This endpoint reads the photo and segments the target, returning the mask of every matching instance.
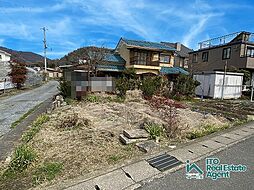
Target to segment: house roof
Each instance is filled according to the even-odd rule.
[[[118,54],[107,53],[103,59],[105,61],[117,63],[121,64],[125,64],[125,60]]]
[[[96,67],[97,70],[102,71],[112,71],[121,72],[125,70],[125,69],[124,65],[120,65],[108,64],[97,64]]]
[[[127,44],[127,46],[133,47],[137,47],[145,49],[153,49],[160,50],[175,51],[175,48],[173,48],[162,43],[154,42],[145,41],[137,40],[131,40],[123,38],[121,38],[120,41],[122,41]]]
[[[189,57],[189,52],[191,52],[194,50],[192,49],[191,49],[182,44],[181,45],[181,50],[179,51],[176,50],[176,53],[181,57]],[[171,47],[174,48],[176,47],[176,43],[166,42],[162,42],[162,43]]]
[[[5,51],[1,50],[0,51],[0,52],[5,54],[6,55],[11,56],[11,54]]]
[[[187,75],[190,73],[182,68],[178,67],[161,67],[160,73],[161,72],[163,74],[183,74]]]

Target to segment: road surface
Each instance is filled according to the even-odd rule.
[[[0,138],[9,131],[11,130],[10,128],[11,124],[17,120],[24,114],[32,108],[49,98],[56,94],[59,91],[57,90],[58,82],[56,81],[49,81],[49,82],[42,86],[29,91],[0,100]]]
[[[194,190],[200,190],[198,189],[207,190],[205,189],[214,190],[252,190],[254,186],[254,171],[253,173],[254,165],[254,136],[248,139],[225,150],[212,156],[220,159],[221,163],[226,164],[243,164],[247,166],[247,171],[242,173],[232,173],[229,179],[219,179],[215,180],[209,179],[191,179],[189,180],[185,178],[185,168],[169,174],[164,177],[160,179],[155,180],[149,183],[138,189],[139,190],[173,190],[177,189]],[[204,170],[205,161],[204,159],[196,163]]]

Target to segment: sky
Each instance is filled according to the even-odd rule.
[[[88,46],[97,46],[101,47],[114,48],[121,37],[129,39],[142,40],[157,42],[165,41],[170,42],[180,42],[193,49],[198,49],[198,42],[230,33],[241,31],[245,31],[254,32],[254,16],[253,18],[254,7],[253,0],[212,0],[208,1],[200,0],[0,0],[0,45],[9,48],[21,51],[31,51],[43,55],[43,35],[42,26],[47,28],[46,34],[48,47],[47,52],[49,58],[61,58],[69,52],[81,47]]]

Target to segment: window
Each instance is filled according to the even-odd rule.
[[[230,59],[231,50],[230,46],[229,48],[224,48],[223,50],[222,59]]]
[[[147,55],[147,53],[143,52],[134,52],[134,57],[133,61],[134,59],[134,64],[146,65]]]
[[[0,60],[2,60],[2,55],[0,55]]]
[[[250,57],[254,57],[254,47],[250,48],[252,47],[247,47],[247,56]]]
[[[169,55],[161,54],[160,57],[160,62],[167,63],[171,62],[170,61],[170,56]]]
[[[152,61],[159,61],[159,54],[157,53],[153,53],[152,56]]]
[[[192,62],[197,62],[197,54],[193,54],[193,58]]]
[[[203,62],[207,62],[208,60],[208,52],[203,52],[202,55],[202,60]]]

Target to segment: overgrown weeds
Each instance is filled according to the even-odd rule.
[[[209,124],[205,124],[207,125],[203,125],[199,127],[199,128],[192,131],[187,134],[186,137],[189,139],[194,139],[198,138],[214,133],[225,129],[229,127],[229,125],[225,124],[227,125],[221,125]]]
[[[160,112],[166,124],[162,126],[164,127],[166,134],[169,138],[173,138],[180,137],[183,129],[178,125],[177,110],[177,108],[186,108],[184,104],[177,103],[174,101],[170,99],[156,96],[157,97],[153,97],[150,101],[150,105],[158,111]]]
[[[34,184],[40,184],[46,181],[50,181],[54,179],[62,170],[63,169],[63,165],[60,163],[56,162],[52,162],[50,163],[44,163],[42,166],[38,167],[36,171],[34,172],[33,181]]]
[[[88,95],[83,99],[88,102],[95,103],[101,102],[101,98],[98,96],[90,94],[91,95]]]
[[[34,160],[35,162],[36,157],[36,153],[29,147],[26,145],[22,145],[18,147],[17,147],[15,151],[11,161],[6,171],[4,172],[3,177],[13,177],[18,173],[20,173],[27,169],[29,165],[31,165]]]
[[[120,160],[121,158],[122,160],[122,156],[117,154],[116,154],[109,156],[108,161],[111,162],[116,162]]]
[[[149,123],[145,124],[145,128],[144,126],[145,129],[149,134],[152,139],[156,139],[161,137],[161,135],[162,137],[164,133],[163,128],[161,125],[154,123]]]
[[[32,123],[32,124],[31,128],[26,132],[22,135],[22,140],[24,143],[28,143],[40,130],[43,124],[47,122],[49,120],[49,116],[45,114],[44,114],[40,116]]]

